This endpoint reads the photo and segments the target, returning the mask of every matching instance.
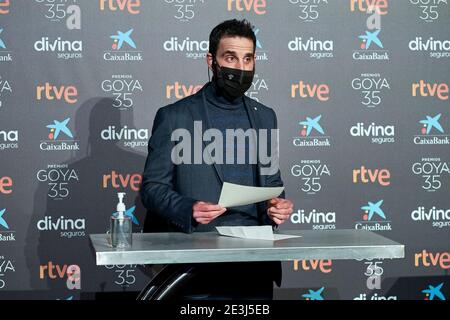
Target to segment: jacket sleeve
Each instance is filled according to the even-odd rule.
[[[280,187],[284,185],[283,181],[282,181],[280,169],[278,168],[275,174],[267,175],[265,180],[266,182],[265,187]],[[262,219],[262,224],[268,225],[272,225],[273,228],[277,230],[278,226],[268,215],[267,212],[267,205],[264,201],[261,207],[262,211],[260,215]],[[271,109],[273,116],[273,122],[274,120],[273,127],[274,129],[278,129],[277,121],[277,117],[274,111]],[[276,152],[277,161],[277,165],[279,165],[278,150],[278,140],[277,143],[277,150],[271,150],[271,153]],[[285,198],[285,192],[283,191],[279,196],[279,198]]]
[[[143,204],[149,211],[147,214],[157,214],[182,231],[186,233],[192,233],[197,223],[192,216],[192,206],[197,200],[184,196],[174,190],[173,182],[175,175],[175,166],[172,161],[171,157],[171,153],[174,143],[171,139],[172,130],[169,117],[165,109],[161,107],[157,112],[154,120],[151,137],[148,144],[148,154],[145,165],[140,193]]]

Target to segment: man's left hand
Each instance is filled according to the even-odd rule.
[[[293,211],[293,204],[290,200],[281,198],[274,198],[268,201],[268,206],[267,213],[272,220],[278,225],[282,224],[283,223],[288,219],[289,219],[290,215]]]

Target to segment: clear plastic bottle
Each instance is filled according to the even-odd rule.
[[[111,243],[113,247],[118,248],[126,248],[131,247],[132,243],[132,218],[125,215],[126,209],[123,200],[125,193],[118,193],[119,202],[117,206],[117,214],[113,214],[111,217]]]

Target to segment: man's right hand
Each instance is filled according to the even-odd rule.
[[[193,206],[193,217],[198,223],[203,224],[207,224],[222,214],[226,211],[226,209],[219,205],[208,202],[198,201]]]

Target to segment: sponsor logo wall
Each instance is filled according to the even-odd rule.
[[[322,232],[339,229],[371,230],[406,245],[405,259],[360,261],[326,260],[298,260],[283,263],[283,284],[274,290],[276,299],[320,300],[325,299],[390,300],[404,299],[444,300],[450,297],[448,270],[450,265],[450,106],[449,102],[450,66],[450,7],[447,0],[286,0],[280,1],[258,0],[0,0],[0,298],[26,297],[33,299],[92,299],[101,294],[138,291],[156,274],[156,266],[96,266],[87,235],[108,232],[110,215],[115,211],[117,192],[126,192],[127,215],[132,216],[134,232],[142,232],[146,214],[138,196],[154,116],[158,108],[196,93],[208,80],[206,58],[209,31],[221,21],[232,18],[247,18],[255,26],[257,63],[254,81],[246,95],[276,110],[280,132],[280,163],[287,196],[295,202],[294,213],[281,230],[301,229]]]

